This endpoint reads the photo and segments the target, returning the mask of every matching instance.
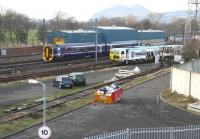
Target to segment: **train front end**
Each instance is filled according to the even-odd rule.
[[[109,57],[111,61],[118,62],[121,60],[121,57],[119,48],[114,48],[110,50],[110,54]]]
[[[44,46],[43,49],[43,60],[47,62],[52,62],[54,58],[54,48],[52,46],[48,45],[46,46]]]

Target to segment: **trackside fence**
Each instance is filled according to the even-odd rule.
[[[101,134],[87,137],[82,138],[85,139],[200,139],[200,125],[193,125],[189,126],[171,127],[164,127],[146,128],[128,128],[124,130],[117,131],[106,133]]]

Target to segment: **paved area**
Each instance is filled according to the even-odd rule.
[[[10,86],[1,87],[0,90],[0,105],[8,105],[15,104],[21,101],[28,100],[26,99],[31,99],[35,98],[42,97],[43,92],[42,91],[41,85],[37,85],[25,83],[17,83],[17,84]],[[118,67],[112,68],[96,71],[91,71],[86,73],[87,86],[95,85],[95,84],[103,82],[104,80],[108,80],[112,78],[119,68],[128,69],[132,69],[137,65],[129,65],[131,66]],[[51,86],[48,86],[47,89],[47,95],[52,95],[60,91],[59,89]],[[142,69],[140,70],[148,70],[148,69],[156,67],[158,65],[152,64],[142,64],[137,66],[140,68]],[[45,83],[50,84],[50,80],[46,80]]]
[[[52,130],[52,134],[51,139],[78,139],[84,136],[94,135],[99,133],[113,131],[121,129],[139,127],[169,126],[189,125],[194,124],[200,124],[200,117],[184,111],[177,109],[159,101],[158,96],[161,91],[169,86],[169,74],[168,74],[152,80],[138,86],[125,91],[120,103],[110,105],[98,104],[94,106],[91,105],[71,113],[67,115],[65,115],[47,123],[47,124]],[[35,127],[24,132],[8,138],[11,139],[34,139],[38,138],[37,131],[39,127]]]

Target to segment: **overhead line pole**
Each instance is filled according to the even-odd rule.
[[[43,47],[45,44],[45,37],[46,39],[45,35],[46,37],[45,32],[45,19],[43,19]]]
[[[195,19],[194,24],[194,40],[196,38],[197,32],[197,19],[198,13],[198,9],[200,2],[199,4],[199,0],[195,0],[195,1],[191,3],[194,4],[196,6],[195,13],[195,17],[194,21]]]
[[[97,17],[95,20],[95,59],[96,63],[98,60],[97,55],[98,57],[98,51],[97,46],[98,42],[97,29]]]

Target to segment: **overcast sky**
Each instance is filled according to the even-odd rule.
[[[48,19],[53,17],[58,11],[61,11],[75,17],[77,20],[81,21],[85,21],[92,17],[95,13],[109,7],[117,5],[123,5],[130,6],[139,5],[144,7],[151,11],[156,12],[164,12],[180,10],[186,10],[188,5],[188,0],[0,0],[0,6],[4,8],[4,9],[9,8],[21,13],[28,15],[29,17],[41,19],[44,18]]]

